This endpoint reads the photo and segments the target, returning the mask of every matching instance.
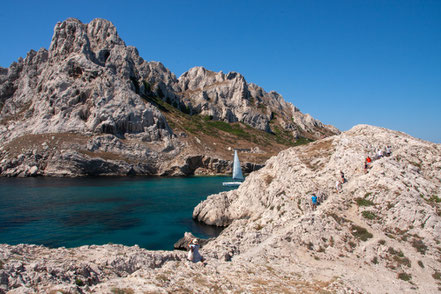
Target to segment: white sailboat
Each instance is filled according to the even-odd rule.
[[[223,186],[239,186],[242,182],[244,179],[241,168],[240,163],[237,152],[237,150],[234,150],[233,172],[233,176],[232,177],[233,181],[231,182],[223,182]]]

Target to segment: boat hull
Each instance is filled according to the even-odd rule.
[[[243,182],[223,182],[223,186],[238,186]]]

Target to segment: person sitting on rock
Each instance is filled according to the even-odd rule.
[[[187,259],[192,262],[196,263],[200,261],[203,262],[204,260],[204,258],[200,255],[199,250],[200,246],[198,241],[195,237],[189,245],[189,250]]]
[[[311,198],[311,202],[312,210],[315,210],[317,207],[318,203],[318,199],[316,195],[314,193]]]
[[[379,159],[383,157],[383,151],[380,147],[377,152],[377,159]]]

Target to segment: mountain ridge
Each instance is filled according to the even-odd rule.
[[[103,19],[95,19],[86,25],[74,17],[56,24],[49,49],[31,50],[24,59],[21,58],[6,69],[0,67],[0,136],[2,143],[0,147],[0,173],[5,176],[51,175],[58,176],[143,174],[148,175],[191,175],[199,168],[204,169],[204,173],[224,173],[229,171],[229,163],[210,169],[211,164],[191,167],[185,166],[190,158],[201,156],[209,158],[208,162],[231,161],[231,156],[228,148],[260,149],[260,153],[246,153],[244,163],[261,166],[267,158],[290,145],[339,133],[338,129],[323,124],[309,115],[305,115],[275,92],[266,92],[260,87],[248,83],[241,74],[233,72],[226,74],[209,71],[202,67],[194,67],[178,78],[160,62],[143,60],[135,47],[126,45],[111,22]],[[28,144],[21,140],[20,150],[10,145],[23,136],[51,134],[58,143],[40,142],[52,148]],[[65,139],[71,136],[77,139],[72,143]],[[56,172],[60,166],[56,162],[63,162],[62,171]],[[238,136],[248,132],[255,134]],[[277,141],[272,147],[269,141]]]

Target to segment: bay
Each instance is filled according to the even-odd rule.
[[[192,220],[192,211],[195,206],[209,195],[230,189],[222,186],[222,182],[228,179],[227,177],[188,177],[184,178],[120,177],[51,178],[0,178],[0,243],[15,244],[22,243],[44,245],[50,247],[75,247],[83,245],[122,244],[130,246],[137,244],[141,247],[152,250],[172,250],[174,243],[188,230],[196,236],[203,238],[213,237],[221,233],[219,228],[204,225]]]

